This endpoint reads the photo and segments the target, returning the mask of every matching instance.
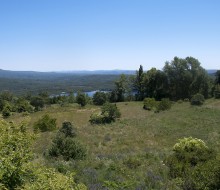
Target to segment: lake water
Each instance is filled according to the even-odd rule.
[[[94,91],[82,92],[84,93],[90,97],[94,97],[92,96],[97,92],[105,92],[106,93],[111,91],[104,91],[96,90]],[[50,98],[61,96],[68,96],[71,94],[64,92],[60,93],[62,94],[57,95],[53,94],[54,95],[50,95]],[[77,94],[76,92],[72,94],[74,94],[75,97]]]

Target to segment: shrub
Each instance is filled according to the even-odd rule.
[[[72,124],[71,123],[71,122],[66,121],[64,122],[63,122],[62,126],[59,130],[59,132],[63,133],[65,136],[66,137],[75,137],[76,135],[76,128],[73,128]]]
[[[202,105],[204,103],[205,99],[203,95],[198,93],[199,94],[195,94],[191,99],[191,105]]]
[[[90,117],[90,123],[93,124],[100,124],[105,123],[105,119],[104,115],[103,115],[99,113],[93,113]]]
[[[36,131],[40,130],[42,132],[48,131],[52,131],[56,129],[56,119],[54,118],[52,118],[47,114],[45,115],[36,122],[34,124],[34,130]]]
[[[1,138],[0,147],[0,189],[16,189],[24,183],[25,176],[29,175],[30,171],[31,170],[27,170],[26,166],[30,161],[32,157],[31,148],[31,144],[33,140],[33,136],[29,133],[26,132],[25,127],[26,126],[17,126],[7,122],[0,120],[0,140]]]
[[[93,97],[93,103],[96,105],[104,105],[102,104],[106,103],[107,99],[107,97],[105,93],[103,92],[96,92]]]
[[[121,114],[118,109],[116,105],[116,104],[105,103],[102,107],[101,109],[101,113],[99,114],[96,113],[91,115],[90,118],[90,123],[95,124],[109,123],[113,122],[118,118],[122,115]]]
[[[143,108],[147,110],[151,110],[156,108],[157,106],[157,101],[153,98],[145,98],[144,100],[144,104]]]
[[[163,98],[159,103],[157,109],[159,111],[163,111],[167,110],[171,108],[171,101],[167,98]]]
[[[116,104],[105,103],[102,107],[101,110],[101,114],[105,117],[107,121],[111,122],[112,121],[116,121],[114,120],[118,118],[122,115],[121,114],[119,110],[116,105]]]
[[[197,170],[196,168],[205,164],[211,160],[215,158],[215,152],[208,148],[204,142],[200,139],[190,137],[188,138],[184,138],[179,140],[179,142],[174,145],[173,150],[173,154],[169,156],[167,160],[166,159],[166,163],[170,170],[169,173],[170,177],[177,179],[177,178],[181,178],[183,182],[183,189],[191,189],[194,185],[193,173]],[[203,176],[199,175],[201,176],[196,176],[200,178]]]
[[[80,144],[77,140],[72,137],[66,137],[64,133],[62,133],[58,132],[56,136],[50,149],[49,150],[49,155],[53,157],[57,157],[62,156],[64,160],[68,161],[68,160],[72,159],[76,160],[83,159],[86,157],[86,151],[85,147]]]
[[[5,106],[2,111],[2,116],[5,118],[9,117],[11,114],[10,107],[6,106]]]

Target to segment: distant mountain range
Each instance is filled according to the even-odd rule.
[[[47,72],[28,71],[16,71],[4,70],[0,69],[0,78],[32,78],[56,77],[67,75],[119,75],[123,74],[128,75],[133,75],[137,72],[134,70],[98,70],[90,71],[86,70],[72,71],[65,71]],[[209,69],[211,70],[207,70],[208,74],[213,74],[218,70],[214,69]]]

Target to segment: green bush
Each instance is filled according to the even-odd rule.
[[[156,109],[157,105],[157,101],[153,98],[145,98],[144,100],[144,104],[143,108],[146,110],[149,110]]]
[[[48,131],[52,131],[56,129],[56,119],[54,118],[52,118],[47,114],[45,115],[36,122],[34,124],[34,131],[36,131],[40,130],[42,132]]]
[[[93,101],[94,105],[104,105],[102,104],[106,103],[107,99],[107,97],[105,93],[103,92],[96,92],[93,96]]]
[[[105,119],[104,115],[103,115],[99,113],[94,113],[90,116],[90,120],[89,120],[91,124],[101,124],[105,123]]]
[[[113,122],[118,118],[122,115],[121,114],[116,105],[116,104],[105,103],[102,107],[101,109],[101,113],[99,114],[95,113],[90,116],[90,123],[92,124],[96,124],[109,123]]]
[[[167,98],[163,98],[159,103],[157,109],[158,111],[162,111],[169,110],[171,107],[171,101]]]
[[[171,178],[177,179],[181,179],[183,183],[182,184],[183,189],[194,189],[195,183],[195,179],[194,181],[195,176],[192,174],[198,170],[200,170],[198,168],[205,164],[209,162],[210,160],[215,159],[215,152],[206,146],[206,144],[200,139],[190,137],[188,138],[184,138],[179,140],[179,142],[174,145],[173,150],[173,154],[172,154],[167,158],[166,163],[166,164],[169,168],[169,174]],[[196,177],[201,179],[202,176],[197,172],[197,173]]]
[[[71,159],[77,160],[84,159],[86,156],[86,151],[85,147],[80,144],[77,140],[71,137],[64,137],[66,136],[62,133],[58,132],[57,135],[53,141],[53,143],[50,149],[49,150],[49,156],[54,157],[60,157],[60,156],[65,160],[67,161]]]
[[[66,121],[64,122],[63,122],[62,126],[59,130],[59,132],[63,133],[65,136],[66,137],[75,137],[76,135],[76,128],[73,128],[72,124],[71,123],[71,122]]]
[[[5,106],[2,111],[2,116],[5,118],[9,117],[11,114],[10,107],[6,106]]]
[[[84,107],[87,103],[86,97],[85,94],[81,93],[77,93],[76,100],[77,103],[82,107]]]
[[[202,105],[204,103],[205,99],[203,95],[198,93],[199,94],[195,94],[191,99],[191,105]]]

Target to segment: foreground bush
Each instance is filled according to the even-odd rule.
[[[22,190],[69,190],[86,190],[87,188],[82,184],[77,185],[74,181],[73,174],[69,173],[65,175],[57,172],[53,169],[47,168],[41,165],[31,162],[34,156],[31,150],[31,145],[35,137],[26,130],[25,126],[17,126],[7,122],[0,120],[0,176],[0,190],[13,190],[17,189]]]
[[[210,190],[213,188],[208,188],[207,184],[201,184],[201,179],[209,181],[210,176],[217,178],[220,174],[220,172],[216,173],[210,166],[210,162],[216,162],[216,155],[214,151],[207,147],[205,143],[202,140],[190,137],[188,138],[184,138],[179,140],[179,142],[174,145],[173,150],[173,154],[168,157],[166,163],[170,170],[169,174],[171,178],[181,180],[181,187],[184,189],[205,189]],[[220,186],[219,180],[215,182]],[[199,188],[199,186],[203,186],[203,188]]]
[[[23,187],[22,189],[25,190],[87,190],[86,186],[82,184],[76,184],[74,181],[73,174],[69,173],[68,173],[65,175],[62,174],[57,172],[53,169],[50,169],[45,167],[41,167],[37,166],[38,167],[33,167],[34,171],[32,175],[32,179],[27,182]]]
[[[34,124],[34,130],[36,131],[40,130],[42,132],[48,131],[52,131],[56,129],[56,119],[54,118],[52,118],[47,114],[45,115],[36,122]]]
[[[85,158],[86,156],[86,148],[74,138],[76,135],[76,131],[72,126],[70,122],[64,122],[61,129],[57,132],[56,136],[53,140],[53,143],[50,149],[49,150],[49,156],[54,157],[61,157],[65,160],[67,161],[71,159],[76,160],[80,160]]]
[[[16,126],[12,124],[10,124],[4,121],[0,121],[0,176],[0,185],[1,189],[5,189],[2,187],[4,187],[8,189],[14,189],[19,186],[20,186],[24,183],[24,179],[26,175],[28,175],[29,172],[27,167],[26,166],[27,163],[31,160],[32,156],[30,148],[31,143],[34,137],[27,133],[24,126]]]
[[[90,119],[90,123],[95,124],[109,123],[113,122],[118,118],[122,115],[121,114],[116,105],[116,104],[105,103],[102,107],[101,109],[101,113],[99,114],[96,113],[91,115]]]
[[[199,94],[195,94],[191,99],[191,105],[202,105],[204,103],[205,99],[203,95],[198,93]]]

